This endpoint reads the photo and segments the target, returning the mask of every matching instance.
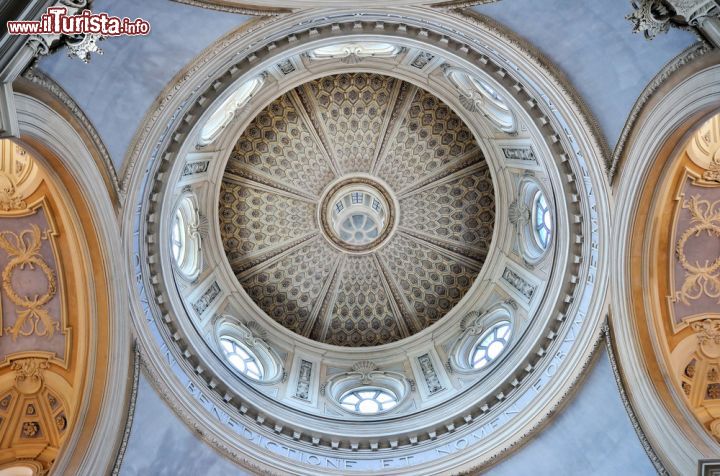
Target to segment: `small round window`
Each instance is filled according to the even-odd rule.
[[[542,191],[538,191],[535,195],[533,202],[532,217],[534,235],[537,242],[543,249],[547,249],[552,235],[552,218],[549,205]]]
[[[339,399],[341,406],[346,409],[353,412],[365,415],[377,414],[392,409],[398,404],[398,400],[396,396],[388,390],[376,388],[364,388],[362,389],[356,389],[346,393]]]
[[[511,335],[511,324],[507,321],[502,321],[495,324],[489,329],[482,334],[474,351],[471,358],[471,364],[474,369],[481,369],[485,367],[497,358],[504,350],[507,346]]]
[[[252,351],[242,344],[232,338],[226,337],[220,337],[220,343],[225,356],[228,361],[236,370],[250,378],[259,381],[263,379],[263,368],[259,360]]]

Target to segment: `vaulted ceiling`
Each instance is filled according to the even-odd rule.
[[[322,342],[347,346],[367,346],[389,343],[420,331],[444,316],[468,291],[485,260],[494,224],[494,194],[490,174],[482,152],[469,129],[449,107],[430,93],[397,79],[376,74],[356,73],[330,76],[306,83],[271,102],[248,126],[238,140],[225,172],[220,198],[220,227],[226,254],[239,281],[257,305],[278,322],[293,331]],[[365,254],[349,254],[332,246],[321,233],[317,217],[320,195],[336,178],[363,172],[386,182],[397,198],[400,218],[396,233],[382,246]]]

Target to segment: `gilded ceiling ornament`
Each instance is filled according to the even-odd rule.
[[[699,236],[703,232],[720,239],[720,200],[711,203],[707,200],[700,199],[700,196],[696,195],[683,203],[683,207],[689,210],[692,217],[691,222],[692,226],[683,233],[677,243],[676,250],[679,262],[686,271],[685,280],[678,294],[681,301],[686,305],[690,305],[689,300],[695,300],[705,295],[711,298],[720,298],[720,256],[708,264],[707,260],[703,266],[699,262],[690,263],[685,253],[685,249],[690,238]]]
[[[708,170],[705,171],[702,176],[704,180],[720,182],[720,149],[717,154],[713,158],[709,165]]]
[[[15,324],[6,328],[5,331],[11,334],[14,341],[19,335],[24,336],[36,335],[52,337],[56,329],[59,329],[59,322],[54,321],[44,306],[53,298],[56,292],[56,281],[54,272],[48,265],[40,253],[43,238],[40,228],[36,225],[32,225],[30,229],[17,234],[9,231],[0,232],[0,246],[11,258],[2,273],[3,289],[11,301],[19,308],[25,308],[22,310],[18,310]],[[39,269],[44,275],[47,282],[47,288],[46,293],[32,297],[20,295],[14,287],[12,279],[13,273],[16,269],[23,270],[27,267],[31,270]]]
[[[41,358],[31,358],[33,357],[12,361],[11,368],[15,373],[15,386],[22,394],[34,394],[42,388],[44,381],[43,372],[50,367],[47,359]]]
[[[10,176],[0,171],[0,210],[6,211],[26,209],[26,204],[25,202],[17,191],[14,181]]]
[[[704,319],[704,320],[693,322],[691,325],[691,329],[697,333],[698,344],[703,352],[708,356],[712,358],[720,357],[720,319]],[[715,379],[717,376],[717,371],[713,369],[715,373]]]
[[[713,420],[710,424],[710,430],[713,436],[714,436],[719,439],[720,439],[720,418]]]
[[[28,438],[33,438],[37,436],[40,430],[39,424],[36,422],[25,422],[22,427],[22,433],[23,437]]]

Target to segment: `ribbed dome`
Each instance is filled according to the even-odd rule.
[[[467,292],[482,266],[492,237],[495,204],[491,178],[483,154],[469,129],[449,107],[430,93],[397,79],[376,74],[354,73],[329,76],[304,84],[273,101],[245,129],[235,147],[224,174],[220,197],[220,227],[225,251],[240,284],[259,307],[287,329],[319,341],[341,346],[370,346],[388,343],[419,332],[445,315]]]

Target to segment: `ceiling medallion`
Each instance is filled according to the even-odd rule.
[[[325,237],[333,246],[348,253],[362,254],[371,252],[376,250],[388,241],[397,226],[399,216],[397,203],[387,184],[381,180],[366,174],[354,174],[356,175],[342,177],[329,185],[322,195],[318,209],[320,227]]]

